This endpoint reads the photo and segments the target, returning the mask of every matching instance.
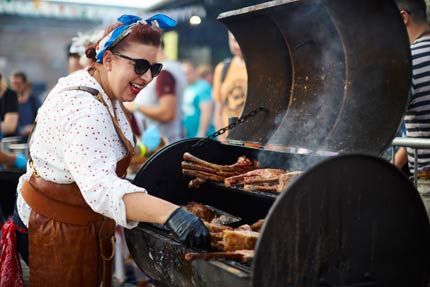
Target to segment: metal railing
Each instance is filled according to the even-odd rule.
[[[414,174],[413,172],[414,184],[416,188],[417,186],[418,176],[417,172],[418,156],[418,149],[430,149],[430,139],[426,138],[416,138],[400,137],[396,137],[391,144],[393,148],[392,149],[392,161],[394,165],[395,159],[395,147],[405,147],[414,149]]]

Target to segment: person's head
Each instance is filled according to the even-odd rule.
[[[103,35],[104,31],[98,30],[93,32],[85,34],[83,33],[78,33],[77,36],[73,37],[72,42],[68,46],[68,48],[69,74],[75,71],[80,70],[86,67],[90,64],[90,60],[85,56],[85,50],[88,46],[96,44]]]
[[[426,8],[426,4],[424,0],[396,0],[396,3],[400,11],[403,21],[406,26],[407,30],[410,37],[415,36],[417,30],[428,29]],[[412,37],[411,42],[416,39]]]
[[[73,39],[72,41],[68,43],[66,48],[68,65],[68,72],[71,73],[75,71],[80,70],[84,68],[81,64],[80,66],[79,60],[81,56],[79,52],[73,44]]]
[[[229,31],[228,34],[229,46],[231,53],[235,56],[239,56],[237,57],[243,58],[242,52],[240,47],[233,34]]]
[[[29,83],[27,77],[27,75],[22,71],[15,71],[11,73],[10,78],[9,77],[11,87],[18,95],[22,95],[29,87]]]
[[[199,78],[196,69],[194,65],[191,61],[185,60],[187,61],[182,61],[182,67],[186,76],[188,84],[192,84],[196,82]]]
[[[213,77],[214,73],[213,68],[211,65],[207,64],[202,64],[197,67],[197,72],[200,78],[204,79],[205,80],[209,83],[212,84],[213,82]]]
[[[158,24],[162,28],[172,27],[177,22],[163,15],[157,15],[143,21],[140,17],[129,15],[124,15],[118,18],[119,22],[107,28],[103,37],[97,44],[88,46],[85,51],[86,56],[90,59],[92,68],[95,69],[95,76],[102,86],[105,91],[112,100],[129,101],[133,101],[142,88],[143,88],[156,77],[161,70],[162,65],[156,62],[158,52],[161,41],[161,32],[158,27],[153,26]]]

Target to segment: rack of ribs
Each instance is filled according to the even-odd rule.
[[[210,239],[211,247],[218,251],[214,252],[204,252],[200,253],[194,252],[184,254],[186,260],[204,259],[206,260],[214,258],[222,258],[235,260],[243,263],[252,260],[254,253],[254,248],[260,234],[252,229],[252,226],[257,227],[260,223],[262,224],[263,220],[259,220],[259,221],[251,225],[246,224],[234,229],[232,227],[204,222],[210,233]]]
[[[288,172],[284,174],[280,175],[279,179],[279,183],[276,188],[276,192],[280,193],[281,192],[285,190],[287,185],[295,178],[302,174],[304,172],[302,171],[291,171],[293,172]]]
[[[202,219],[210,234],[210,246],[217,252],[207,252],[199,253],[193,252],[185,254],[185,259],[191,261],[191,260],[200,259],[225,258],[245,262],[250,261],[253,257],[253,250],[258,239],[260,229],[264,222],[263,218],[251,225],[245,224],[236,228],[226,225],[219,224],[213,218],[210,222],[206,221],[213,217],[206,214],[205,210],[209,208],[202,204],[194,202],[190,202],[186,206],[188,209]]]
[[[238,175],[229,177],[223,180],[226,187],[238,186],[248,184],[250,185],[255,184],[259,184],[275,182],[279,181],[279,176],[287,172],[281,169],[263,168],[265,169],[257,169]]]
[[[230,165],[221,165],[205,161],[187,152],[185,152],[183,156],[184,161],[181,162],[182,172],[185,175],[196,177],[187,185],[191,188],[197,188],[201,184],[208,180],[218,182],[224,182],[225,178],[245,173],[256,168],[257,163],[248,158],[244,156],[240,156],[234,164]]]
[[[226,187],[239,186],[243,186],[243,190],[248,191],[282,192],[286,187],[291,180],[304,172],[298,171],[289,172],[285,170],[280,169],[266,168],[263,169],[256,169],[243,174],[238,175],[230,177],[224,179],[224,183]]]
[[[256,231],[258,227],[258,222],[251,225],[245,224],[234,229],[232,227],[216,224],[204,222],[210,233],[210,237],[211,247],[219,251],[231,251],[245,249],[253,249],[260,233]]]

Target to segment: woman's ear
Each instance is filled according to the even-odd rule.
[[[109,71],[111,70],[112,64],[112,59],[113,53],[112,55],[111,51],[107,50],[107,52],[106,50],[103,56],[103,64],[106,70]]]

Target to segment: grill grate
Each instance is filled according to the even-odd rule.
[[[258,197],[262,197],[266,198],[268,197],[276,199],[277,198],[279,194],[262,191],[246,191],[243,189],[239,187],[226,187],[223,183],[213,182],[208,182],[206,183],[211,184],[217,187],[218,188],[230,191],[241,193],[251,194]]]

